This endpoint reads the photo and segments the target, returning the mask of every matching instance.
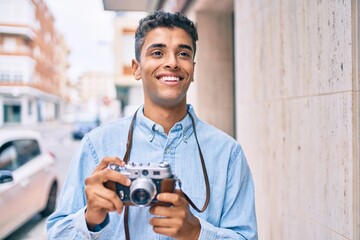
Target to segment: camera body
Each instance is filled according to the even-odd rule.
[[[173,193],[175,189],[176,178],[174,176],[171,171],[170,164],[165,162],[155,163],[146,163],[148,164],[130,162],[123,167],[114,164],[110,164],[107,168],[120,172],[131,180],[132,184],[128,187],[118,183],[115,183],[115,186],[109,187],[114,189],[120,198],[124,205],[130,206],[132,205],[141,206],[145,206],[155,204],[165,204],[160,202],[155,198],[159,193],[168,192]]]

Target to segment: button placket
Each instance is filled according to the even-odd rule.
[[[181,130],[179,129],[179,125],[176,125],[174,129],[169,132],[168,136],[164,150],[164,161],[170,163],[172,169],[175,169],[175,156],[176,142],[179,137],[181,137]]]
[[[170,147],[168,147],[165,149],[165,153],[168,154],[170,153]]]

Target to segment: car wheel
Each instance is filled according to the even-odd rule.
[[[49,215],[53,212],[54,212],[56,206],[57,190],[57,184],[58,183],[54,182],[51,187],[51,188],[49,192],[48,198],[46,206],[40,213],[43,217],[45,217]]]

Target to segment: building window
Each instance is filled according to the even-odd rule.
[[[31,116],[32,114],[32,110],[33,102],[34,101],[30,100],[28,102],[28,115]]]
[[[13,76],[14,83],[15,82],[20,82],[21,83],[23,79],[22,73],[20,72],[15,72]]]
[[[5,104],[4,107],[4,122],[7,123],[20,123],[21,121],[21,106],[19,105],[9,105]]]
[[[10,75],[8,71],[1,71],[0,74],[0,81],[5,83],[10,82]]]
[[[15,38],[5,37],[3,43],[3,48],[4,52],[16,52],[17,48],[17,43]]]

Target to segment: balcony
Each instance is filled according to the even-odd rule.
[[[0,23],[0,34],[5,34],[18,35],[30,40],[32,40],[35,38],[36,34],[34,30],[30,27],[25,25],[11,25],[9,24],[5,25]]]

